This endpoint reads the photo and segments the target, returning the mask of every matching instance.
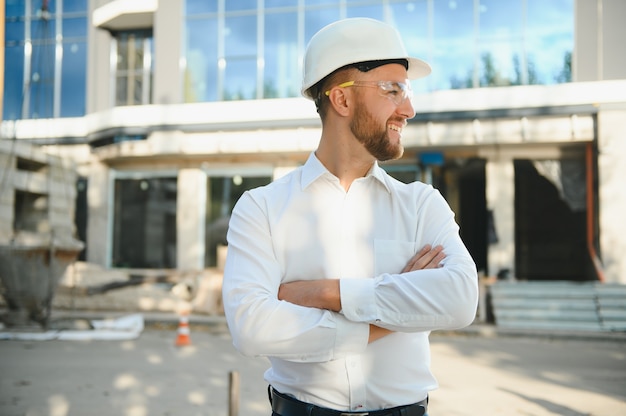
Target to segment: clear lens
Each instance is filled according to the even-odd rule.
[[[409,83],[389,81],[379,81],[378,84],[379,90],[379,94],[391,100],[397,105],[401,105],[407,98],[411,99],[413,95],[413,92]]]

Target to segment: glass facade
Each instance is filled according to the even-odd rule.
[[[301,62],[307,42],[316,31],[330,22],[347,17],[370,17],[389,22],[398,28],[410,54],[423,58],[433,65],[433,75],[413,83],[416,93],[459,88],[536,84],[551,84],[571,81],[571,55],[573,47],[574,15],[574,0],[511,0],[506,2],[499,0],[243,0],[184,0],[183,60],[185,67],[184,102],[198,102],[295,97],[299,96],[302,69]],[[3,120],[81,116],[85,113],[88,0],[6,0],[5,5],[5,74]],[[146,67],[145,57],[152,58],[152,41],[148,35],[149,44],[143,43],[142,68],[117,68],[115,87],[118,105],[150,103],[152,62]]]
[[[85,116],[86,91],[87,31],[88,27],[87,8],[87,0],[5,0],[5,62],[3,112],[3,120],[69,117]]]
[[[299,95],[302,59],[307,42],[316,31],[335,20],[347,17],[370,17],[391,23],[400,31],[409,54],[423,58],[433,66],[431,77],[414,82],[413,88],[417,93],[448,89],[537,84],[551,84],[571,81],[571,53],[573,48],[574,8],[573,0],[557,0],[546,2],[539,0],[348,0],[337,1],[317,0],[214,1],[186,0],[185,7],[186,102],[295,97]]]

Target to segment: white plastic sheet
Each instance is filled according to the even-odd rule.
[[[144,322],[143,315],[139,314],[133,314],[114,319],[96,320],[89,321],[93,329],[77,330],[71,329],[51,330],[36,332],[6,331],[0,332],[0,340],[20,340],[37,341],[60,340],[75,340],[79,341],[100,340],[128,340],[137,338],[144,329]]]

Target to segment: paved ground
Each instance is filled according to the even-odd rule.
[[[228,416],[228,373],[235,370],[241,377],[239,416],[269,416],[263,372],[267,366],[265,359],[247,359],[233,350],[228,333],[219,325],[210,329],[191,326],[192,346],[175,348],[176,328],[150,325],[135,341],[0,341],[0,416],[124,415],[128,416],[171,415]],[[494,336],[478,335],[432,335],[433,366],[441,388],[431,394],[430,416],[518,415],[601,416],[626,415],[626,344],[622,338],[613,339],[576,337]]]

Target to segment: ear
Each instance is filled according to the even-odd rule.
[[[338,114],[342,116],[346,116],[350,114],[350,110],[352,103],[353,98],[347,88],[332,88],[328,97],[331,106]]]

